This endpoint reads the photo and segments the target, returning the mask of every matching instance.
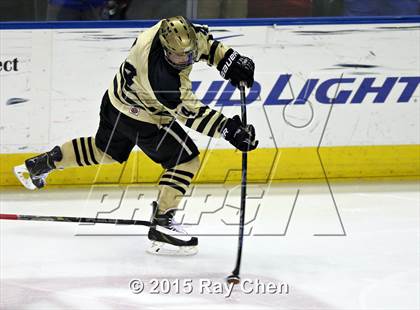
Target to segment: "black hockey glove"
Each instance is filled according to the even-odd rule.
[[[224,56],[220,61],[217,67],[222,77],[227,80],[230,80],[231,84],[236,87],[239,85],[240,81],[244,81],[248,88],[252,87],[254,80],[254,75],[255,65],[253,61],[249,58],[241,55],[232,49],[229,49]]]
[[[245,127],[243,126],[239,116],[237,115],[232,118],[227,119],[227,120],[223,127],[221,132],[223,137],[234,146],[238,149],[244,152],[251,151],[257,148],[258,140],[255,140],[255,130],[252,124]]]

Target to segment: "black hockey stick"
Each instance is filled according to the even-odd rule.
[[[67,222],[86,223],[91,223],[95,224],[98,223],[111,224],[132,225],[136,225],[149,226],[152,224],[148,221],[135,220],[119,219],[108,219],[98,218],[76,217],[47,216],[26,215],[8,214],[0,214],[0,219],[7,220],[18,220],[41,221]]]
[[[231,274],[227,278],[227,282],[237,284],[240,282],[240,275],[239,277],[243,243],[244,228],[246,197],[247,173],[247,152],[242,152],[242,164],[241,187],[241,196],[240,213],[239,226],[238,247],[237,258],[235,267]],[[241,99],[241,118],[243,126],[247,126],[246,100],[245,91],[245,83],[241,81],[239,87]]]

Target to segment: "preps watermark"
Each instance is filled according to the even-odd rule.
[[[244,294],[267,295],[286,295],[290,294],[290,285],[287,283],[271,281],[265,281],[258,279],[242,279],[240,283],[236,285],[232,283],[228,283],[224,280],[206,279],[151,279],[149,280],[133,279],[129,283],[129,288],[133,294],[156,294],[165,295],[169,294],[182,295],[189,295],[193,294],[206,295],[220,295],[226,298],[230,297],[234,291],[238,291]]]

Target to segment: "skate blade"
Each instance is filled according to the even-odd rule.
[[[14,173],[16,177],[21,183],[24,187],[30,190],[34,190],[38,188],[33,184],[28,171],[24,163],[23,165],[15,166],[14,169]]]
[[[147,249],[147,252],[154,255],[171,256],[191,256],[197,254],[198,250],[198,246],[176,246],[166,243],[154,241],[151,245],[149,249]]]

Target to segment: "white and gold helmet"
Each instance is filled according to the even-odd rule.
[[[181,70],[193,64],[197,56],[197,37],[193,25],[185,18],[181,16],[176,16],[170,18],[164,19],[161,23],[159,31],[159,38],[164,50],[166,60],[174,67]]]

